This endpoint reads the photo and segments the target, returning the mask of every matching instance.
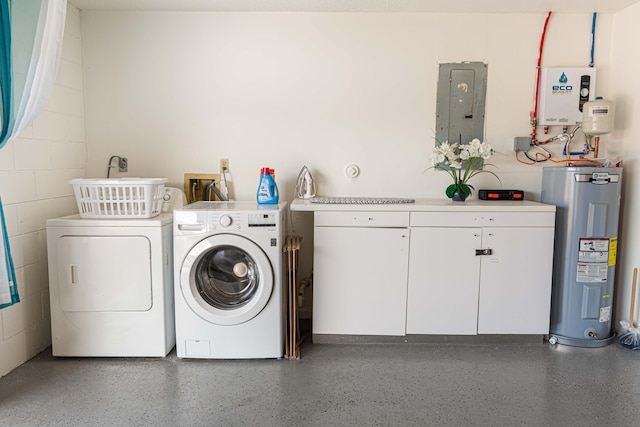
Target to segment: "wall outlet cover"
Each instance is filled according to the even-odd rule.
[[[229,159],[223,158],[224,159],[220,159],[219,167],[219,171],[220,173],[224,172],[228,173],[230,171],[229,168]]]

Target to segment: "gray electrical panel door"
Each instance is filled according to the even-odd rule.
[[[487,64],[480,62],[467,62],[463,63],[446,63],[440,64],[438,81],[436,115],[436,139],[441,142],[447,141],[451,143],[457,142],[465,144],[476,138],[483,140],[484,130],[485,104],[487,77]]]

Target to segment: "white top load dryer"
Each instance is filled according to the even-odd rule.
[[[165,357],[175,345],[175,312],[173,292],[173,265],[172,208],[183,206],[179,202],[177,206],[163,207],[164,212],[152,218],[118,219],[89,219],[74,215],[47,220],[47,241],[51,314],[52,352],[54,356],[102,357]],[[180,190],[166,188],[167,193]]]

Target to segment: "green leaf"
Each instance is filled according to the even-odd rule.
[[[464,198],[468,197],[471,193],[471,187],[468,185],[463,183],[458,185],[458,190],[461,195]]]
[[[454,193],[457,189],[457,185],[456,184],[452,184],[447,187],[445,192],[448,198],[452,198]]]

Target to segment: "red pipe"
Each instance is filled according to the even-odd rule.
[[[531,120],[532,129],[531,138],[532,143],[536,145],[537,139],[537,135],[536,137],[537,129],[538,101],[539,97],[539,90],[541,74],[541,65],[543,49],[547,28],[552,13],[553,12],[549,11],[546,16],[546,17],[540,42],[539,53],[537,64],[537,71],[535,92],[534,105],[534,109],[532,113]]]

